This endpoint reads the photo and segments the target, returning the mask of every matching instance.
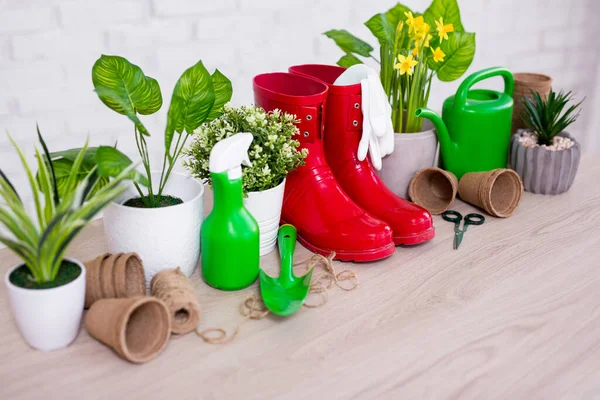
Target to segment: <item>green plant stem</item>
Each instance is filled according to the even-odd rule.
[[[147,207],[152,207],[156,205],[155,202],[152,185],[152,181],[149,156],[147,149],[147,145],[145,140],[142,135],[134,125],[134,133],[138,150],[142,158],[142,162],[144,166],[146,173],[149,185],[148,186],[148,194],[146,197],[142,196]]]
[[[160,179],[158,196],[161,196],[167,181],[169,177],[173,167],[177,159],[180,150],[178,151],[181,139],[183,133],[179,133],[175,148],[174,157],[170,157],[170,149],[166,149],[165,152],[161,174],[161,179]],[[169,166],[165,176],[165,169],[168,161]]]
[[[179,135],[179,137],[176,144],[174,157],[169,160],[169,167],[165,176],[165,180],[161,184],[159,188],[159,196],[161,196],[164,189],[174,166],[180,155],[189,137],[189,133],[185,132],[185,136],[180,146],[180,140],[183,135],[183,133]]]
[[[140,198],[142,198],[143,200],[144,196],[143,191],[142,191],[137,182],[133,182],[134,186],[138,192],[140,196]]]

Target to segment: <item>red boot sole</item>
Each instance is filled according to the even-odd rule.
[[[395,245],[392,241],[389,244],[379,248],[366,250],[367,251],[351,252],[341,250],[329,249],[324,249],[313,245],[306,241],[302,236],[298,235],[297,238],[302,245],[310,251],[327,257],[333,252],[335,252],[334,260],[345,261],[353,261],[358,263],[375,261],[390,257],[395,251]]]
[[[414,245],[423,243],[432,239],[435,235],[435,230],[433,226],[428,229],[424,231],[420,232],[416,234],[405,236],[394,236],[393,239],[395,245]]]

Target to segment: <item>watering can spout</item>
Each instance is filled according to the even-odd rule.
[[[438,140],[440,144],[440,149],[442,153],[442,156],[446,158],[451,156],[450,154],[456,146],[451,140],[446,126],[443,120],[437,113],[432,110],[428,108],[420,108],[415,111],[415,116],[429,119],[435,127]]]

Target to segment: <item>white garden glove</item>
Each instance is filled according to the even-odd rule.
[[[362,96],[363,130],[362,135],[357,152],[357,156],[360,161],[365,160],[368,151],[374,168],[380,171],[382,164],[382,158],[394,151],[394,132],[391,117],[391,108],[384,90],[377,74],[373,69],[363,64],[357,64],[349,68],[337,78],[334,84],[341,86],[355,84],[360,82],[361,86]]]

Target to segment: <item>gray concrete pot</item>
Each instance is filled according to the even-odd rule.
[[[519,130],[511,137],[510,160],[510,167],[517,172],[523,181],[524,189],[529,192],[540,194],[547,194],[556,195],[567,191],[571,186],[574,180],[580,162],[581,150],[580,144],[566,132],[561,132],[560,136],[568,137],[575,141],[575,145],[568,149],[557,151],[552,151],[548,150],[543,147],[525,147],[517,140],[526,130]]]
[[[438,161],[438,155],[439,151],[437,138],[433,126],[429,120],[425,120],[423,124],[424,132],[395,134],[395,145],[394,152],[383,159],[382,164],[382,169],[376,172],[390,190],[401,197],[408,198],[408,189],[410,182],[416,173],[422,169],[428,167],[436,166]]]

